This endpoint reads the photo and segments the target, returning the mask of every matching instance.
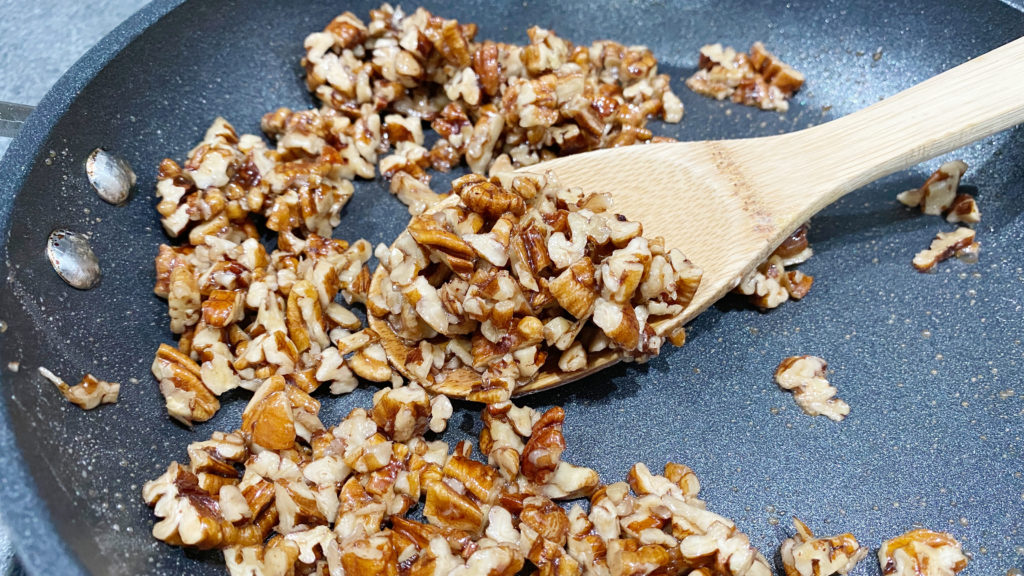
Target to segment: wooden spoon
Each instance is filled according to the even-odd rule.
[[[855,113],[821,125],[788,134],[760,138],[647,145],[602,150],[552,160],[524,169],[530,172],[553,171],[562,184],[613,195],[615,211],[643,224],[645,237],[663,236],[667,246],[680,248],[705,274],[693,301],[682,314],[655,327],[663,335],[680,324],[690,321],[731,290],[801,224],[840,197],[880,178],[1024,122],[1024,37]],[[514,391],[515,396],[549,389],[584,377],[619,360],[613,353],[592,357],[586,370],[571,373],[541,372],[533,382]],[[391,364],[408,378],[404,360],[410,350],[382,319],[370,316],[369,324],[380,335]],[[426,382],[428,389],[463,398],[479,380],[477,373],[465,368],[449,374],[442,383]],[[378,293],[384,274],[378,268],[370,292]]]

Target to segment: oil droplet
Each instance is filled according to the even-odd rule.
[[[1016,545],[1014,549],[1017,554],[1023,556],[1024,556],[1024,545]]]
[[[768,519],[769,524],[774,526],[779,524],[779,519],[775,517],[773,517]]]
[[[0,334],[5,333],[7,330],[8,326],[6,322],[2,320],[0,320]]]
[[[965,527],[968,526],[968,521],[966,517],[960,517],[959,519],[959,523],[963,526]]]
[[[766,507],[766,512],[770,514],[774,514],[776,510],[774,506],[772,505],[770,505]]]
[[[982,554],[987,554],[988,551],[986,547],[982,546],[979,549],[979,553]]]
[[[1007,399],[1015,395],[1015,391],[1012,389],[1007,389],[999,392],[998,395],[1001,399]],[[1024,554],[1024,547],[1021,547],[1022,552],[1020,553]],[[0,329],[0,333],[4,330]]]
[[[932,335],[931,331],[927,329],[926,329],[921,332],[922,339],[923,338],[930,338]]]

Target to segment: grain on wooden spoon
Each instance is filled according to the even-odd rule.
[[[528,172],[553,171],[561,183],[593,193],[612,193],[616,212],[643,224],[645,236],[663,236],[668,247],[679,248],[705,272],[693,301],[681,315],[655,325],[661,335],[697,316],[728,292],[802,223],[842,196],[880,178],[1024,122],[1024,93],[1019,82],[1024,76],[1024,39],[1017,40],[853,114],[815,127],[783,135],[751,139],[675,143],[608,149],[561,158],[529,167]],[[587,368],[577,372],[542,372],[530,383],[515,390],[514,396],[535,392],[578,380],[619,360],[615,354],[591,355]],[[406,355],[411,351],[381,318],[370,315],[369,324],[379,335],[393,366],[404,374]],[[462,398],[479,382],[479,375],[466,367],[450,373],[434,391]],[[379,268],[370,291],[378,294],[383,273]]]

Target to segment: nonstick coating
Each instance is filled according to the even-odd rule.
[[[823,533],[850,531],[874,550],[884,540],[917,526],[951,531],[974,557],[967,574],[996,575],[1024,563],[1024,509],[1022,293],[1024,289],[1024,131],[1016,128],[954,154],[971,164],[963,185],[977,194],[984,218],[977,232],[984,249],[977,264],[948,261],[931,274],[918,274],[908,263],[936,232],[953,226],[898,205],[894,193],[920,184],[937,161],[859,190],[814,219],[810,238],[817,255],[801,268],[816,278],[809,297],[765,314],[724,302],[691,324],[688,344],[642,366],[624,365],[526,401],[535,406],[564,405],[568,460],[597,468],[605,482],[620,480],[637,460],[658,471],[670,459],[695,468],[711,509],[733,519],[770,558],[788,533],[791,514]],[[181,158],[218,114],[242,131],[257,132],[260,115],[279,106],[311,107],[299,64],[304,36],[346,9],[365,17],[373,2],[193,2],[152,4],[92,50],[49,94],[0,165],[0,225],[3,235],[0,371],[2,375],[2,505],[21,559],[31,572],[54,574],[220,574],[219,555],[184,553],[151,539],[152,514],[140,499],[141,485],[184,454],[188,443],[237,426],[245,395],[230,396],[214,420],[189,431],[169,419],[148,368],[158,342],[172,342],[164,302],[152,295],[154,254],[165,238],[153,208],[155,167],[166,156]],[[882,4],[875,1],[669,2],[515,0],[511,2],[423,3],[437,13],[481,24],[478,37],[522,42],[528,26],[538,24],[580,43],[606,38],[651,46],[687,107],[680,126],[653,126],[657,133],[689,139],[759,136],[794,130],[844,115],[1024,34],[1024,17],[999,2],[907,0]],[[703,99],[685,89],[681,79],[694,70],[699,46],[716,40],[744,48],[759,39],[809,78],[788,114],[779,115]],[[853,411],[843,423],[805,416],[771,378],[778,361],[792,354],[819,354],[831,362],[832,380]],[[90,233],[105,274],[99,288],[85,293],[68,288],[51,270],[44,254],[46,236],[56,226]],[[408,220],[404,208],[377,182],[359,183],[335,235],[386,243]],[[82,162],[97,145],[125,155],[140,176],[136,196],[125,208],[104,204],[89,187]],[[69,404],[35,370],[41,364],[76,382],[85,370],[123,384],[119,403],[86,413]],[[353,407],[368,406],[375,387],[369,385],[338,399],[322,393],[324,423],[333,424]],[[445,440],[475,438],[480,426],[476,407],[459,405]],[[853,573],[878,574],[877,563],[869,556]]]

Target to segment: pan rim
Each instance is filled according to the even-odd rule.
[[[104,68],[126,48],[163,18],[178,8],[186,9],[196,4],[182,0],[155,0],[113,31],[70,68],[41,102],[39,110],[22,135],[12,143],[9,157],[0,161],[0,250],[8,249],[11,223],[9,217],[17,194],[24,193],[25,179],[31,171],[55,125],[68,114],[69,107],[77,100],[80,91],[90,85]],[[0,465],[6,466],[9,479],[2,484],[9,489],[9,498],[0,503],[0,508],[9,524],[22,521],[13,512],[18,509],[27,516],[37,515],[30,524],[15,525],[16,532],[11,534],[12,542],[29,573],[55,572],[62,574],[86,574],[85,570],[66,540],[60,537],[45,500],[39,497],[35,484],[25,465],[5,410],[17,408],[8,399],[0,398]],[[33,558],[28,558],[27,547],[33,547]],[[1016,9],[1009,0],[1001,0]],[[37,514],[41,510],[46,510],[47,514]],[[0,386],[4,379],[0,373]]]
[[[153,0],[110,32],[73,64],[46,93],[0,161],[0,253],[7,250],[10,232],[10,217],[16,197],[50,133],[81,92],[110,62],[154,24],[184,4],[187,0]],[[0,498],[0,512],[18,562],[29,574],[45,573],[85,575],[87,571],[57,531],[53,521],[52,512],[41,497],[21,455],[15,435],[7,417],[10,406],[4,394],[0,394],[0,466],[4,471],[5,498]],[[0,375],[0,388],[5,383]]]

